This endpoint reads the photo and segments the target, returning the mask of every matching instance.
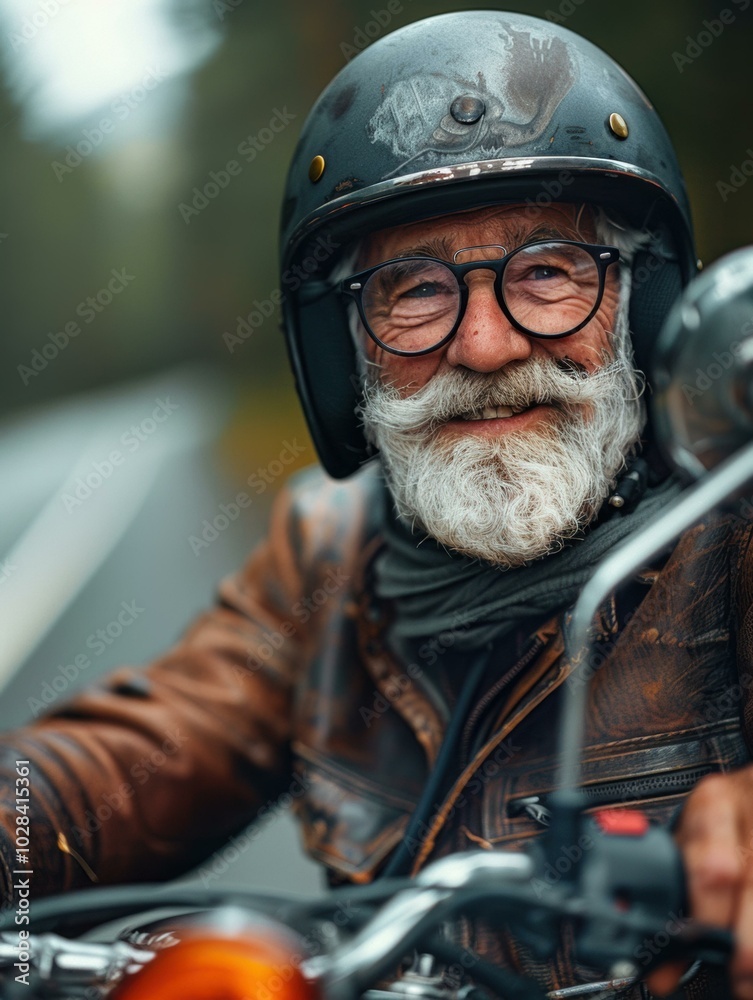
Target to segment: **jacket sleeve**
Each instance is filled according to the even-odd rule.
[[[274,505],[270,533],[238,575],[222,583],[216,608],[198,619],[174,648],[145,669],[119,669],[51,714],[0,737],[0,856],[7,900],[13,870],[33,869],[32,888],[36,897],[91,884],[90,868],[102,884],[168,878],[192,867],[235,834],[291,786],[290,728],[294,675],[300,661],[301,635],[289,627],[290,613],[301,587],[291,536],[289,493],[283,492]],[[19,835],[29,837],[29,855],[16,856],[16,822],[23,815]],[[23,779],[16,786],[17,761],[29,761],[28,799]]]

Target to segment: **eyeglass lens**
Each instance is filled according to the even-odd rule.
[[[441,262],[432,259],[409,258],[387,264],[375,271],[365,283],[362,294],[362,305],[367,323],[375,337],[386,346],[405,352],[423,351],[439,344],[450,332],[457,321],[461,304],[461,293],[456,275]],[[556,336],[570,331],[586,320],[598,301],[600,286],[599,268],[590,253],[577,245],[553,242],[522,247],[509,257],[503,273],[502,294],[510,314],[519,325],[540,336]]]

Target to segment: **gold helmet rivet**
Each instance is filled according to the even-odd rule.
[[[308,172],[310,180],[315,183],[321,179],[325,169],[325,161],[322,155],[316,155],[311,161]]]
[[[609,127],[613,134],[618,138],[622,140],[626,139],[629,134],[628,126],[624,118],[618,113],[612,113],[609,117],[608,121]]]

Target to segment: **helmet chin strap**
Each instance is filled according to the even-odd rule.
[[[650,377],[651,371],[651,354],[664,320],[674,302],[682,292],[683,280],[679,261],[653,246],[637,250],[633,261],[629,321],[634,351],[636,366]]]
[[[647,393],[651,393],[651,382],[653,374],[653,348],[671,306],[681,293],[683,285],[682,269],[678,259],[668,254],[663,247],[650,246],[638,250],[634,256],[629,311],[629,325],[634,354],[635,367],[646,374]],[[645,458],[651,485],[667,478],[671,471],[657,444],[653,421],[652,408],[648,407],[647,423],[644,428],[642,453]],[[631,497],[636,490],[642,495],[646,487],[638,482],[635,487],[627,486],[628,494],[625,498],[625,505],[634,506],[637,500]],[[614,495],[623,496],[621,479],[617,485]],[[630,466],[625,476],[630,475]]]

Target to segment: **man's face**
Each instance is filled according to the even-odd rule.
[[[461,368],[482,373],[497,372],[512,362],[532,358],[568,358],[591,372],[600,366],[611,351],[609,332],[613,329],[619,290],[615,267],[608,269],[604,295],[598,312],[588,326],[567,338],[545,340],[520,333],[502,312],[495,297],[492,271],[476,270],[468,275],[469,300],[464,319],[450,344],[430,354],[414,358],[400,357],[385,351],[368,338],[369,358],[380,365],[382,381],[397,386],[405,396],[414,393],[436,375]],[[502,246],[509,252],[525,243],[540,239],[559,238],[598,243],[590,219],[581,220],[580,228],[576,227],[577,206],[555,205],[537,211],[534,219],[529,218],[527,209],[515,205],[490,208],[384,230],[366,240],[359,270],[401,255],[430,255],[450,260],[460,248]],[[456,429],[463,433],[494,437],[548,418],[544,408],[537,408],[517,417],[469,422]],[[486,249],[460,255],[458,263],[501,255],[501,251]]]
[[[506,566],[520,565],[557,548],[593,518],[639,435],[642,412],[625,350],[617,348],[613,334],[618,317],[619,281],[615,266],[608,268],[604,294],[596,314],[582,330],[561,339],[534,338],[514,328],[496,301],[493,272],[480,268],[465,275],[469,292],[466,312],[452,341],[430,354],[407,358],[386,352],[362,331],[368,374],[363,417],[366,434],[379,447],[392,491],[402,514],[448,547]],[[521,245],[539,239],[567,239],[598,243],[591,212],[561,204],[532,212],[526,207],[508,205],[468,212],[381,231],[365,241],[358,263],[359,270],[399,256],[431,256],[450,261],[459,249],[483,247],[459,255],[458,263],[497,257]]]

